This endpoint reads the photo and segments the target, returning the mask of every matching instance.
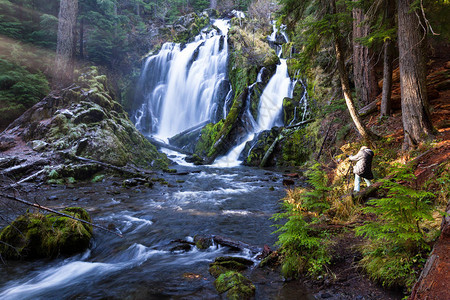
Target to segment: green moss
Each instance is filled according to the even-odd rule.
[[[245,277],[241,274],[234,271],[230,271],[220,275],[214,282],[217,291],[221,294],[226,292],[226,299],[249,299],[253,297],[256,289],[254,285]]]
[[[3,257],[8,259],[56,257],[61,254],[65,254],[69,255],[85,250],[89,245],[90,240],[92,236],[92,226],[72,219],[55,214],[44,215],[27,213],[27,214],[20,216],[10,225],[5,228],[0,234],[0,251]],[[71,207],[61,212],[89,222],[91,221],[89,214],[84,209],[77,207]]]
[[[216,278],[220,276],[220,275],[229,271],[237,271],[237,272],[246,270],[249,266],[253,264],[254,263],[245,259],[237,257],[217,257],[214,262],[210,264],[209,272],[212,276]]]
[[[102,181],[105,177],[105,175],[103,174],[99,174],[101,175],[96,175],[91,181],[92,183],[93,181],[93,183]]]
[[[279,161],[279,165],[299,166],[308,160],[314,148],[314,138],[310,134],[308,127],[303,127],[295,130],[291,133],[283,140],[281,144],[282,150],[282,161]]]

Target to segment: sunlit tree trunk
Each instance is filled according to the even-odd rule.
[[[78,7],[78,0],[61,0],[58,18],[57,48],[56,52],[55,69],[53,83],[54,88],[63,88],[70,84],[73,80],[74,60],[74,47],[76,24],[76,19]]]
[[[353,8],[352,12],[353,18],[353,61],[354,79],[357,93],[362,107],[372,102],[376,97],[378,92],[378,88],[374,65],[373,54],[370,49],[357,40],[368,36],[370,32],[370,25],[367,21],[367,18],[362,8]],[[353,0],[355,3],[361,0]]]
[[[383,85],[382,90],[381,109],[380,116],[389,116],[391,113],[391,105],[392,83],[393,62],[394,48],[394,42],[389,37],[384,43],[384,52],[383,75]],[[394,28],[395,24],[395,5],[394,1],[385,0],[386,7],[385,12],[385,20],[387,23],[389,29]]]
[[[419,13],[411,9],[411,5],[415,0],[398,0],[398,37],[399,51],[400,79],[402,107],[402,117],[404,132],[404,144],[405,148],[412,148],[425,141],[433,137],[433,129],[429,109],[426,87],[426,66],[424,54],[424,43],[426,38],[424,25],[420,23]]]
[[[374,139],[375,135],[368,130],[364,125],[355,107],[351,93],[348,77],[348,73],[345,67],[345,61],[338,29],[335,25],[334,28],[334,44],[336,55],[336,57],[341,85],[345,100],[346,104],[352,119],[358,131],[361,135],[365,141],[371,144],[373,139]],[[336,13],[336,0],[331,1],[332,14],[335,15]]]

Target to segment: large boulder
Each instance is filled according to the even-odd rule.
[[[48,258],[53,258],[59,255],[69,255],[81,252],[88,248],[92,234],[92,226],[88,224],[66,217],[54,213],[46,215],[38,213],[28,213],[18,217],[8,226],[3,229],[0,234],[0,253],[3,258],[10,259],[25,259]],[[63,209],[62,213],[66,214],[85,221],[92,222],[90,216],[84,209],[77,207]]]
[[[10,125],[0,136],[0,147],[4,152],[5,156],[15,157],[25,153],[29,161],[35,161],[37,157],[47,157],[48,165],[54,165],[62,162],[55,162],[55,153],[65,154],[63,157],[80,156],[117,166],[132,165],[143,168],[167,168],[168,160],[166,156],[158,152],[156,148],[137,130],[120,104],[113,99],[113,95],[109,90],[106,76],[99,74],[97,69],[93,67],[80,73],[76,85],[59,91],[55,91],[27,111]]]

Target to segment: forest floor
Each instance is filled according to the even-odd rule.
[[[353,234],[354,223],[363,223],[363,219],[354,221],[341,227],[331,224],[329,229],[334,237],[332,249],[333,253],[333,259],[329,267],[328,273],[332,275],[328,278],[317,279],[305,278],[300,280],[317,299],[325,298],[331,299],[401,299],[409,293],[398,288],[386,288],[379,284],[370,280],[369,276],[356,264],[362,258],[358,246],[362,245],[363,240]],[[416,186],[421,187],[431,179],[435,172],[435,167],[446,164],[448,170],[450,154],[450,79],[450,61],[448,62],[436,62],[432,67],[428,76],[429,87],[431,96],[429,101],[433,126],[437,129],[436,139],[432,143],[422,146],[417,149],[415,158],[399,154],[398,159],[404,163],[416,159],[414,171],[416,178]],[[450,294],[448,287],[450,280],[450,236],[443,234],[435,244],[433,254],[440,259],[439,266],[432,269],[418,286],[427,291],[422,296],[426,296],[430,299],[450,299]],[[388,147],[401,153],[403,138],[402,116],[400,106],[400,88],[397,69],[397,77],[394,72],[393,99],[393,113],[389,118],[379,119],[379,111],[365,117],[364,121],[370,129],[385,137],[389,137],[392,142]],[[351,134],[345,138],[347,143],[354,142],[357,137]],[[438,187],[428,184],[426,189],[434,193]],[[441,216],[435,215],[440,225]],[[378,108],[381,95],[378,98]],[[445,210],[445,204],[441,209]]]

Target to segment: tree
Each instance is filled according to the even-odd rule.
[[[338,23],[336,18],[334,18],[334,24],[332,25],[332,29],[334,42],[334,46],[336,54],[336,58],[341,85],[347,107],[349,111],[351,117],[358,131],[366,142],[371,143],[375,135],[366,128],[361,119],[356,109],[351,92],[348,78],[348,74],[345,65],[345,61],[343,53],[343,49],[339,31],[337,25]],[[331,0],[331,12],[333,16],[336,16],[337,11],[336,6],[336,0]]]
[[[301,34],[308,33],[308,39],[302,44],[297,47],[309,53],[299,54],[301,61],[311,61],[311,55],[316,54],[319,50],[326,42],[327,46],[331,43],[335,51],[337,67],[342,90],[347,107],[353,122],[357,130],[366,141],[371,144],[376,135],[366,128],[362,121],[355,106],[352,95],[347,70],[345,64],[345,56],[342,36],[342,32],[348,32],[348,28],[343,28],[343,24],[349,20],[347,7],[343,7],[338,14],[336,0],[328,1],[309,1],[287,0],[281,0],[282,8],[281,12],[284,16],[284,20],[289,28],[293,28],[298,21],[303,28],[300,29]]]
[[[384,43],[383,73],[383,85],[382,90],[381,109],[380,116],[389,116],[391,112],[391,104],[392,82],[393,61],[394,49],[394,44],[391,37],[386,37]],[[391,29],[395,27],[395,5],[394,1],[385,0],[385,9],[384,20],[388,28]]]
[[[72,82],[73,78],[74,62],[74,45],[75,40],[76,20],[78,8],[78,0],[61,0],[58,18],[57,48],[56,52],[55,69],[53,83],[54,88],[61,88],[65,87]]]
[[[420,17],[423,15],[412,6],[413,0],[398,0],[398,37],[399,51],[400,81],[402,104],[402,119],[404,131],[404,149],[412,148],[425,141],[433,137],[433,128],[430,115],[426,87],[426,66],[424,54],[424,49],[426,37],[426,26]]]
[[[366,15],[363,8],[361,6],[367,1],[353,0],[356,4],[352,11],[353,19],[353,64],[354,78],[356,89],[356,91],[360,97],[360,103],[362,107],[372,102],[376,97],[378,93],[378,86],[375,71],[374,56],[375,56],[369,48],[361,42],[361,39],[367,37],[370,33],[370,23],[369,19]]]

